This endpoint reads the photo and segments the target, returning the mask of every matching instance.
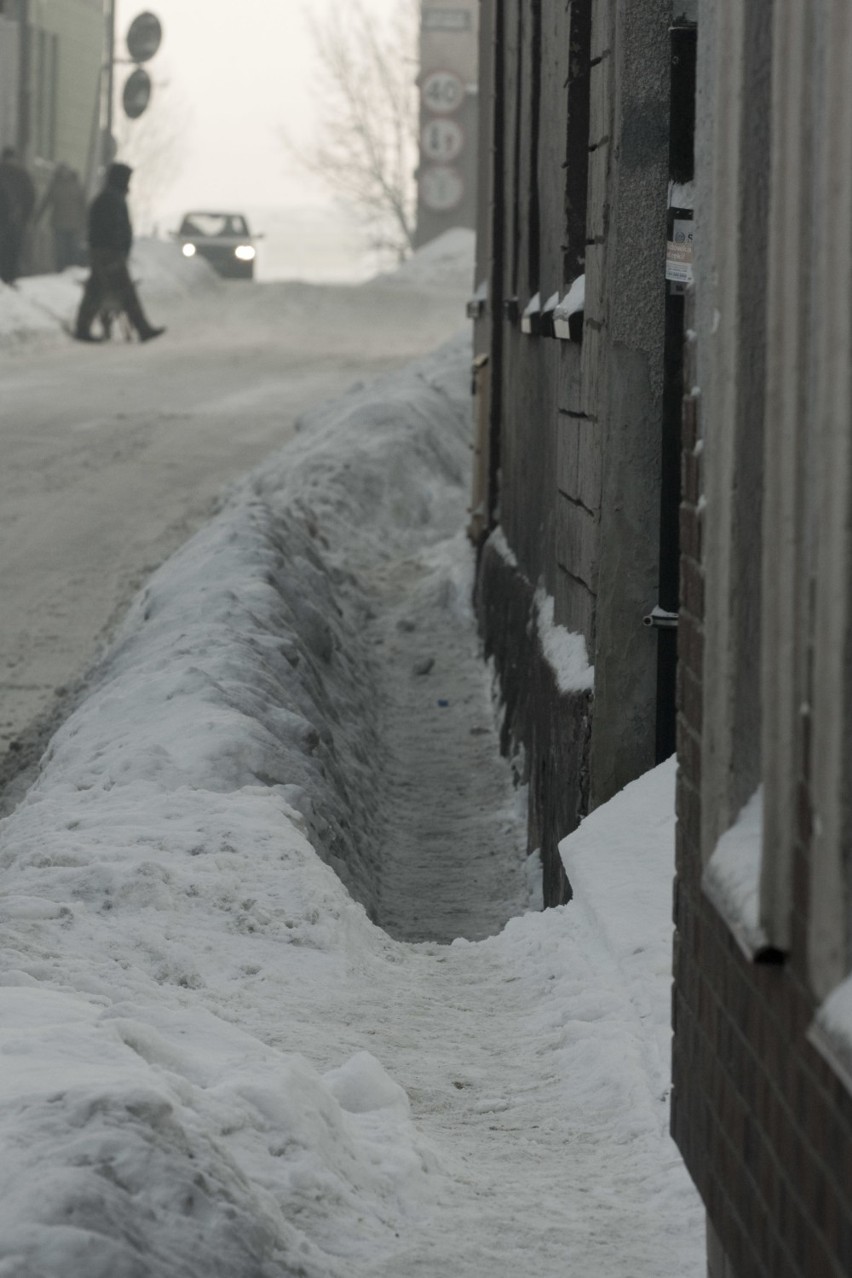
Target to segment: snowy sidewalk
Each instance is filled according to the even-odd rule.
[[[87,699],[54,738],[37,784],[0,829],[0,1278],[409,1278],[516,1278],[698,1278],[703,1260],[703,1213],[667,1132],[667,1034],[672,768],[658,769],[597,813],[565,847],[579,897],[561,910],[522,914],[529,897],[519,798],[496,748],[488,671],[478,663],[468,599],[471,565],[461,526],[468,464],[468,351],[460,341],[417,367],[315,413],[295,441],[236,488],[222,514],[154,576],[134,606]]]

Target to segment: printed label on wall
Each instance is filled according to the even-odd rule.
[[[693,221],[684,219],[675,219],[673,223],[672,239],[667,242],[666,277],[667,281],[686,284],[693,283]]]

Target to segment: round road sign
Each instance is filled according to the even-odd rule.
[[[421,88],[422,102],[425,108],[437,114],[451,114],[460,108],[464,98],[464,85],[460,77],[453,72],[441,71],[433,71],[424,77]]]
[[[448,212],[456,208],[461,203],[464,192],[464,183],[460,174],[454,167],[443,165],[433,165],[423,170],[421,178],[421,194],[424,205],[433,212]]]
[[[423,155],[429,160],[446,163],[457,159],[463,150],[464,142],[464,134],[462,128],[455,120],[440,116],[426,122],[421,135],[421,147]]]
[[[124,111],[128,118],[135,119],[142,115],[149,104],[152,90],[151,80],[147,72],[141,68],[137,68],[128,78],[124,86],[122,99]]]
[[[162,27],[158,18],[152,13],[147,11],[138,15],[132,22],[127,34],[126,42],[131,58],[138,63],[146,62],[155,55],[159,48],[162,40]]]

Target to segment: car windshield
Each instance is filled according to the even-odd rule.
[[[246,220],[242,215],[223,213],[191,213],[184,217],[179,233],[183,236],[192,236],[202,238],[247,237],[249,232]]]

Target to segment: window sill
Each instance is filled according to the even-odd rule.
[[[702,881],[702,890],[725,923],[747,960],[756,963],[778,963],[784,961],[784,954],[771,944],[759,918],[761,865],[763,836],[762,789],[759,789],[745,807],[735,823],[719,840],[704,870]]]

